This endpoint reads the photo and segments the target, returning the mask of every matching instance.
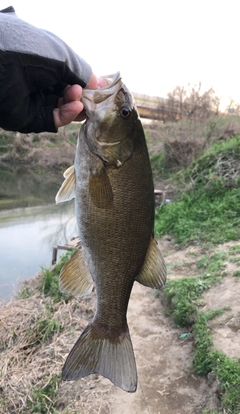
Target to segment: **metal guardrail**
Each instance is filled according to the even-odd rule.
[[[159,97],[146,95],[137,93],[133,93],[134,99],[136,103],[140,117],[145,118],[156,120],[166,121],[171,120],[179,120],[181,117],[181,115],[177,108],[176,109],[169,105],[169,100]]]

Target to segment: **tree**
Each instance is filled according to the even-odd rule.
[[[167,105],[170,116],[170,120],[176,120],[185,117],[193,119],[201,120],[205,120],[209,118],[212,114],[218,114],[219,110],[220,99],[216,95],[212,88],[204,92],[202,90],[202,86],[200,81],[197,86],[195,85],[191,87],[189,83],[188,88],[178,86],[173,89],[173,91],[168,93],[168,98]]]

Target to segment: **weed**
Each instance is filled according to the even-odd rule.
[[[215,373],[220,385],[221,399],[222,407],[227,410],[226,412],[230,414],[239,414],[240,406],[240,396],[239,392],[240,384],[240,360],[236,361],[225,356],[224,354],[213,349],[213,344],[210,331],[207,321],[223,310],[218,310],[215,314],[211,312],[205,313],[199,312],[194,326],[193,333],[195,344],[195,350],[193,360],[193,367],[196,373],[200,375],[206,375],[211,372]]]
[[[53,377],[49,377],[43,378],[46,380],[46,384],[42,388],[34,387],[32,389],[32,393],[31,398],[28,402],[31,411],[29,412],[32,414],[39,414],[37,413],[46,414],[57,414],[56,409],[55,411],[56,403],[53,398],[56,396],[58,385],[60,381],[60,377],[56,376],[51,376]]]
[[[232,259],[231,257],[229,261],[232,263],[239,263],[240,261],[240,257],[232,257]]]
[[[240,277],[240,271],[234,271],[233,274],[234,277]]]
[[[166,297],[170,306],[170,312],[172,315],[175,323],[181,326],[185,326],[192,324],[196,315],[198,306],[201,306],[200,298],[203,292],[211,287],[213,283],[215,283],[220,280],[225,274],[224,270],[225,266],[223,261],[227,255],[224,253],[217,253],[210,255],[206,255],[196,263],[199,268],[204,268],[205,272],[200,275],[192,277],[184,277],[173,280],[168,283],[164,291]]]
[[[233,246],[230,246],[229,250],[229,254],[231,255],[235,255],[240,253],[240,245],[238,244],[237,244]]]
[[[187,277],[185,278],[176,279],[168,283],[164,291],[170,305],[171,310],[170,311],[176,324],[182,326],[186,326],[193,323],[193,318],[196,312],[196,302],[199,297],[205,290],[209,289],[213,281],[210,277],[204,276],[197,276],[190,278]]]
[[[31,290],[27,287],[24,287],[23,289],[19,291],[18,296],[23,299],[26,299],[28,298],[33,294],[29,291]]]
[[[45,296],[52,296],[54,302],[59,302],[62,298],[66,301],[68,301],[70,297],[69,295],[63,294],[60,292],[58,284],[59,277],[61,270],[64,265],[71,257],[75,250],[71,250],[66,253],[66,254],[61,256],[60,260],[53,269],[46,269],[42,268],[43,280],[43,292]]]
[[[61,323],[53,318],[49,318],[51,319],[38,319],[34,329],[36,332],[36,340],[39,342],[50,342],[54,335],[55,334],[63,330],[63,327]]]
[[[222,309],[217,309],[211,310],[205,313],[205,318],[206,316],[207,321],[211,320],[218,316],[222,315],[225,311],[229,310],[229,307],[225,307]]]
[[[200,311],[197,318],[195,323],[193,332],[196,348],[193,359],[193,366],[196,373],[200,375],[206,375],[212,371],[212,363],[210,355],[212,348],[213,343],[210,334],[210,329],[208,328],[206,315]]]
[[[208,269],[208,273],[212,273],[218,271],[219,271],[225,268],[223,261],[224,260],[227,258],[227,254],[224,252],[220,252],[212,255],[206,255],[199,260],[196,264],[197,268],[201,268]]]
[[[57,147],[57,144],[53,142],[49,142],[46,146],[46,147],[53,148]]]
[[[212,351],[212,365],[220,383],[222,392],[222,406],[228,410],[227,412],[231,414],[239,414],[240,410],[240,396],[239,392],[240,386],[240,360],[235,361],[227,357],[222,353],[216,351]]]
[[[71,145],[75,146],[76,148],[77,143],[78,135],[75,131],[75,133],[71,133],[68,137],[68,142],[72,144]]]
[[[159,179],[168,178],[170,172],[168,171],[164,156],[164,154],[161,150],[160,152],[155,153],[152,155],[150,157],[151,166],[153,173],[155,179]]]
[[[193,283],[193,278],[186,285],[186,278],[178,280],[178,290],[175,288],[174,294],[171,290],[166,294],[175,297],[177,308],[177,314],[173,314],[175,322],[182,326],[186,321],[189,322],[189,316],[191,317],[193,313],[196,315],[193,331],[193,335],[195,343],[195,350],[193,360],[193,370],[199,375],[206,375],[211,372],[215,373],[220,384],[221,392],[221,399],[222,407],[227,410],[226,412],[230,414],[239,414],[240,406],[240,396],[239,392],[240,386],[240,360],[236,361],[232,360],[221,353],[214,350],[212,341],[210,328],[208,326],[208,321],[221,314],[228,308],[213,310],[205,313],[197,310],[194,300],[203,290],[209,286],[208,283],[206,286]],[[191,300],[187,304],[191,307],[186,310],[186,297]],[[181,299],[181,294],[185,295],[185,299]],[[212,281],[216,280],[214,276]]]
[[[184,183],[192,182],[192,187],[204,187],[205,191],[210,191],[215,195],[216,192],[224,194],[225,190],[231,188],[237,188],[239,185],[238,174],[240,167],[239,163],[240,153],[240,137],[235,137],[214,145],[210,148],[200,157],[191,163],[191,164],[186,170],[182,170],[176,177]]]

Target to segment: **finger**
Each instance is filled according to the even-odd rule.
[[[90,80],[86,86],[87,89],[97,89],[98,87],[97,78],[95,74],[92,74],[92,76]]]
[[[68,124],[76,119],[81,111],[83,110],[83,104],[79,101],[72,101],[65,104],[58,108],[55,108],[53,112],[54,123],[56,127],[57,128]]]
[[[74,121],[79,122],[80,122],[86,119],[87,116],[84,107],[83,109],[74,120]]]
[[[69,85],[67,86],[63,92],[63,96],[62,99],[64,104],[67,103],[74,101],[80,101],[80,99],[82,95],[82,89],[80,85],[76,84],[71,86]]]
[[[106,80],[100,77],[96,77],[96,76],[97,75],[93,74],[89,82],[86,86],[87,89],[97,89],[105,86],[109,83]]]
[[[108,85],[108,81],[107,83],[106,79],[99,77],[97,79],[98,87],[100,88],[104,87]]]

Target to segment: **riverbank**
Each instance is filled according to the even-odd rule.
[[[7,131],[0,129],[0,162],[3,163],[13,165],[29,165],[41,168],[47,168],[60,169],[64,166],[66,166],[74,160],[74,156],[78,133],[80,128],[80,123],[72,123],[68,125],[60,128],[57,134],[44,132],[40,134],[31,133],[27,134],[23,134]]]
[[[115,387],[106,379],[96,375],[71,383],[62,383],[61,378],[61,368],[70,349],[93,315],[95,307],[95,292],[81,300],[61,295],[58,287],[59,267],[46,270],[24,284],[21,293],[10,302],[1,305],[0,335],[3,339],[0,362],[0,387],[2,398],[3,413],[31,414],[35,413],[74,414],[78,412],[88,414],[133,414],[138,413],[193,414],[240,414],[240,361],[239,326],[240,304],[240,244],[239,177],[240,137],[236,135],[230,139],[221,132],[208,136],[208,124],[198,131],[193,124],[178,123],[171,126],[175,132],[169,140],[169,125],[164,126],[162,139],[154,139],[159,132],[155,129],[147,136],[154,177],[163,186],[165,179],[168,197],[170,185],[174,185],[177,196],[172,203],[163,203],[156,209],[155,236],[159,238],[159,245],[167,263],[168,280],[164,291],[159,293],[135,284],[129,306],[128,320],[138,367],[139,379],[138,392],[129,395]],[[192,131],[201,134],[195,136]]]
[[[224,395],[222,386],[214,372],[206,376],[197,374],[192,368],[196,353],[196,336],[191,325],[187,327],[179,327],[168,314],[170,309],[163,291],[158,295],[152,290],[135,283],[129,304],[128,319],[137,365],[139,382],[137,393],[129,394],[116,387],[107,379],[97,375],[92,375],[75,382],[61,382],[61,370],[67,355],[76,340],[93,316],[95,308],[95,292],[83,298],[79,299],[59,294],[57,280],[60,267],[59,264],[51,280],[51,271],[45,271],[24,282],[19,293],[10,301],[0,305],[1,314],[0,335],[2,340],[0,366],[1,413],[12,414],[52,413],[71,414],[79,413],[92,414],[139,414],[155,414],[161,412],[168,414],[222,414],[220,397]],[[169,281],[189,279],[199,274],[199,262],[204,263],[213,256],[225,251],[224,268],[227,272],[220,281],[214,284],[198,300],[198,310],[211,312],[222,309],[210,322],[210,326],[214,349],[227,355],[232,361],[238,358],[240,351],[237,322],[240,313],[239,278],[236,274],[240,252],[238,242],[227,243],[206,252],[205,247],[190,246],[184,249],[179,249],[168,236],[158,241],[168,267]],[[238,412],[225,410],[225,413]]]

